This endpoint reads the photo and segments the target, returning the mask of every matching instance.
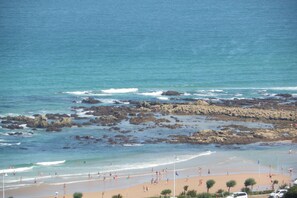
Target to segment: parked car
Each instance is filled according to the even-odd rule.
[[[234,193],[226,197],[227,198],[248,198],[248,196],[246,192],[234,192]]]
[[[293,185],[297,185],[297,178],[293,181]]]
[[[284,195],[288,190],[286,189],[280,189],[274,192],[269,195],[269,198],[282,198]]]

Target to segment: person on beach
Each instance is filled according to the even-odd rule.
[[[210,174],[210,169],[208,169],[208,174]]]
[[[64,182],[63,187],[63,198],[65,198],[66,194],[66,184]]]

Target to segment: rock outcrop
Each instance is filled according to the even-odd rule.
[[[212,105],[202,104],[195,102],[197,103],[179,104],[166,104],[156,105],[151,108],[156,112],[162,112],[168,114],[175,114],[194,115],[192,114],[199,115],[210,115],[208,116],[217,115],[224,115],[232,117],[247,118],[252,118],[260,120],[260,119],[273,120],[280,120],[297,121],[297,111],[282,110],[284,111],[278,110],[273,110],[263,109],[251,108],[231,107]]]
[[[171,96],[177,96],[181,95],[181,93],[176,91],[165,91],[167,92],[163,92],[162,95]]]
[[[82,103],[91,104],[96,104],[101,103],[101,101],[93,98],[92,97],[88,97],[88,98],[82,100]]]
[[[218,144],[222,145],[239,144],[248,144],[258,142],[273,142],[271,141],[295,140],[297,137],[297,130],[295,129],[287,130],[289,129],[278,129],[274,130],[266,129],[258,129],[253,131],[247,132],[238,132],[231,130],[221,130],[217,131],[211,130],[203,130],[193,134],[190,136],[180,135],[174,135],[170,141],[172,143],[180,143],[201,144]]]

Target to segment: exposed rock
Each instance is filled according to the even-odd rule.
[[[130,118],[129,122],[131,123],[129,124],[133,124],[137,125],[147,122],[155,122],[157,119],[151,114],[143,114],[141,113],[139,114],[135,117]]]
[[[33,122],[29,121],[31,122],[26,123],[28,127],[35,128],[44,128],[48,127],[49,124],[48,124],[46,116],[42,115],[38,115],[38,116],[34,118]]]
[[[177,105],[169,104],[163,104],[161,105],[156,105],[151,108],[156,112],[163,112],[167,114],[173,114],[194,115],[192,114],[201,115],[226,115],[231,117],[250,118],[258,119],[275,120],[280,120],[297,121],[297,111],[282,110],[284,111],[273,110],[261,109],[251,108],[229,107],[213,105],[207,105],[185,104],[181,104]]]
[[[13,136],[20,136],[24,134],[21,132],[9,132],[8,135]]]
[[[91,104],[95,104],[100,103],[102,102],[91,97],[89,97],[87,98],[82,100],[82,103]]]
[[[171,96],[177,96],[181,95],[181,93],[176,91],[165,91],[167,92],[163,92],[162,95]]]
[[[99,123],[104,126],[110,125],[114,125],[119,121],[118,118],[112,115],[104,115],[102,116],[98,117],[100,118],[95,118],[94,122],[97,123]]]
[[[281,97],[286,98],[291,98],[292,96],[292,94],[277,94],[275,95]]]
[[[65,114],[47,114],[44,116],[48,119],[54,120],[63,118],[64,117],[68,117],[66,118],[71,117],[69,115]]]
[[[23,129],[23,127],[18,125],[19,124],[12,124],[8,125],[2,125],[3,128],[12,129],[10,130],[19,129]]]
[[[248,144],[256,142],[278,141],[285,140],[294,140],[297,136],[297,130],[289,130],[291,131],[283,130],[274,130],[262,129],[258,129],[252,132],[238,132],[227,130],[221,131],[205,130],[195,133],[191,136],[179,135],[170,136],[172,137],[171,143],[180,143],[203,144],[221,144],[225,145],[236,144]]]
[[[207,106],[209,105],[209,103],[203,100],[197,100],[197,101],[193,103],[196,105],[201,105],[204,106],[202,105]]]
[[[143,101],[145,102],[140,102],[137,106],[138,108],[142,107],[146,108],[150,108],[151,106],[149,102]]]

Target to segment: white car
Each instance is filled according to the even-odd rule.
[[[282,198],[284,195],[288,190],[286,189],[280,189],[274,192],[269,195],[269,198]]]
[[[248,196],[246,192],[235,192],[229,196],[225,197],[228,198],[248,198]]]

